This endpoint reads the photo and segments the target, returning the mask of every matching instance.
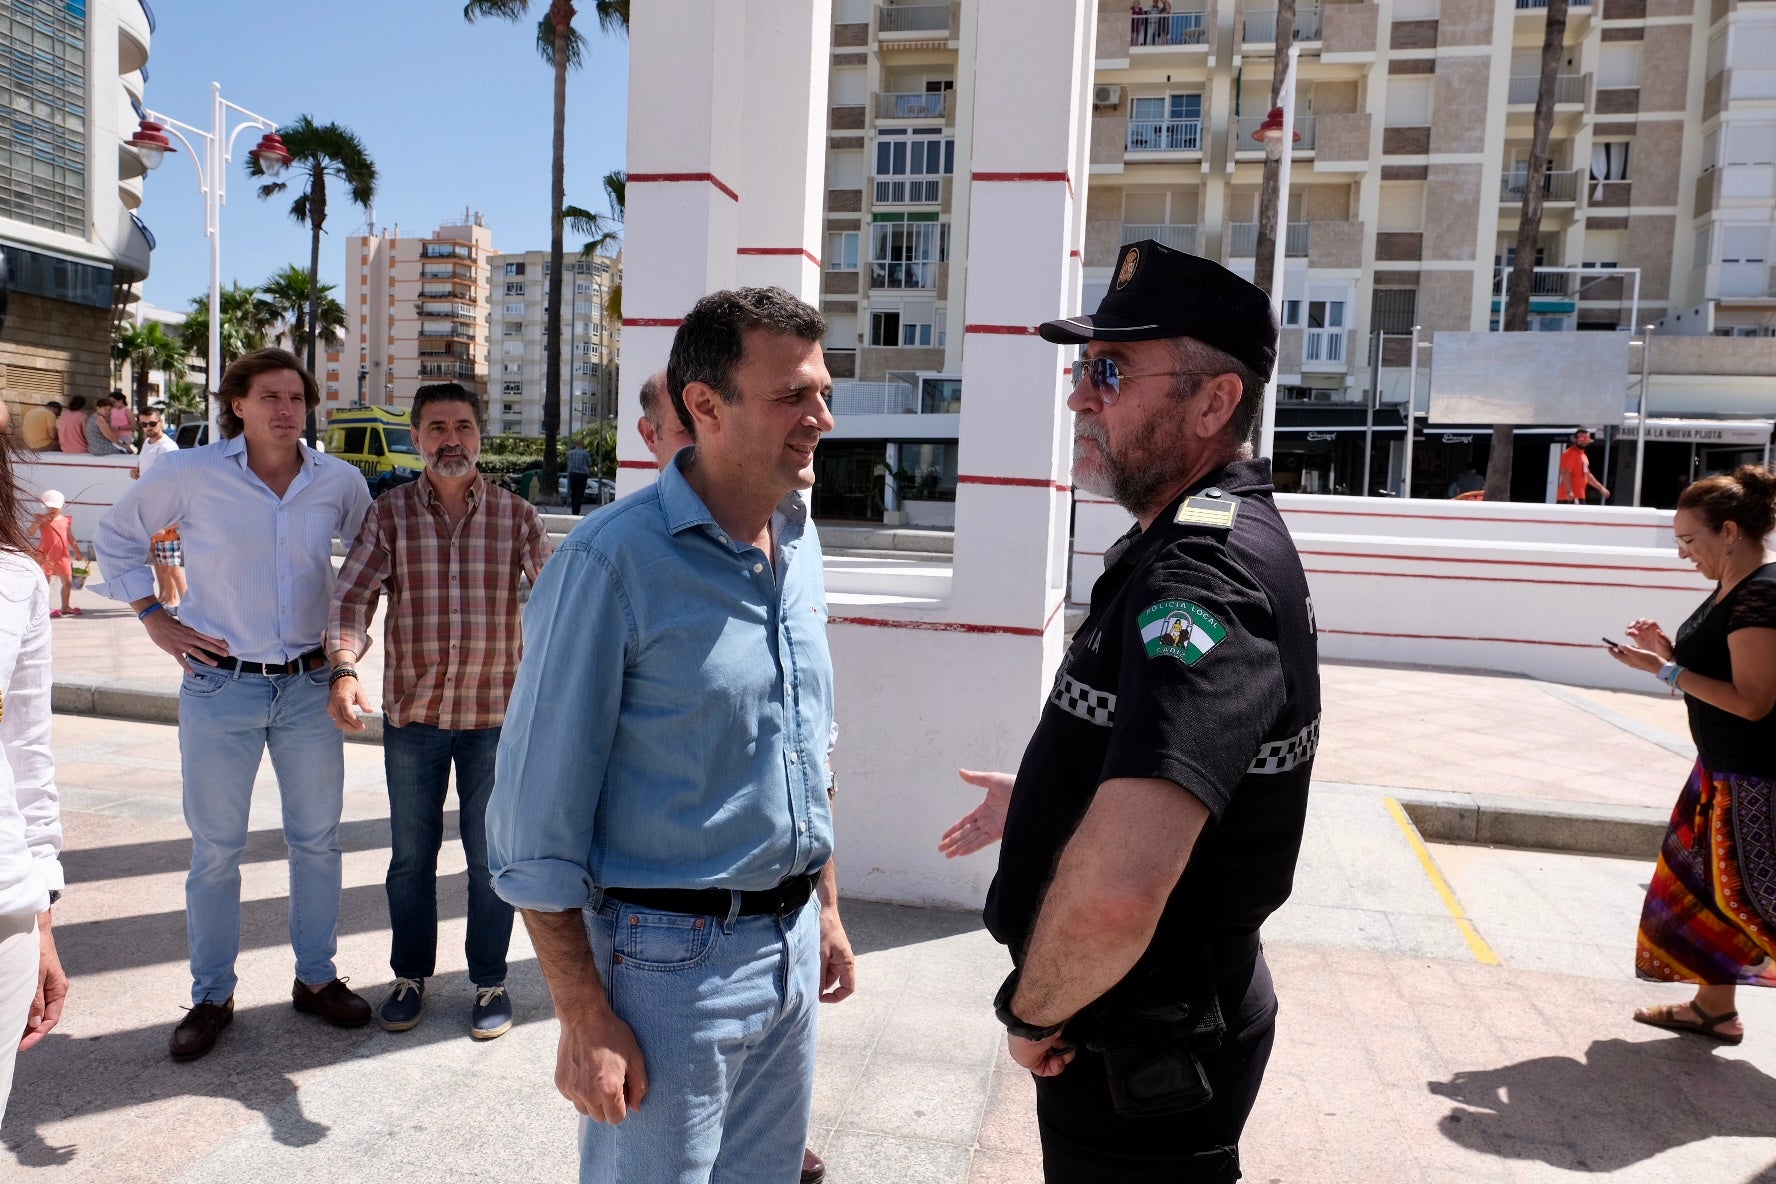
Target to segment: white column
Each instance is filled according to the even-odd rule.
[[[633,427],[640,414],[639,388],[647,376],[665,366],[674,330],[695,301],[708,292],[736,285],[741,197],[743,81],[741,55],[732,51],[745,38],[745,7],[736,3],[710,4],[687,0],[659,0],[636,8],[631,21],[622,352],[618,404],[618,493],[627,493],[653,480],[653,462]]]
[[[742,286],[780,286],[818,308],[825,180],[826,134],[832,27],[831,0],[745,0],[746,26],[741,56],[744,81],[740,134],[746,147],[737,179],[741,195],[737,278]]]

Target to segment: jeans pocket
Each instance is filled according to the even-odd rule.
[[[717,924],[713,918],[647,910],[615,901],[618,912],[614,920],[614,951],[621,959],[620,965],[651,971],[668,972],[691,968],[703,959],[712,947]]]
[[[319,687],[330,686],[332,669],[329,664],[324,664],[315,670],[306,672],[305,677],[311,685]]]
[[[200,698],[216,695],[225,687],[229,677],[221,673],[199,667],[183,676],[180,691],[181,695]]]

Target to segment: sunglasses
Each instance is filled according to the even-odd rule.
[[[1199,369],[1140,373],[1136,374],[1122,372],[1114,359],[1100,357],[1093,359],[1077,359],[1071,365],[1071,380],[1073,388],[1089,380],[1093,392],[1105,406],[1113,405],[1120,394],[1120,383],[1125,380],[1153,377],[1206,376],[1217,375],[1225,371]]]

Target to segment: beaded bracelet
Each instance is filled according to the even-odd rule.
[[[345,666],[336,667],[332,672],[330,678],[330,685],[339,681],[343,678],[347,677],[358,678],[358,673],[354,666],[345,665]]]

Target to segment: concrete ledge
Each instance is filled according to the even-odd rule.
[[[176,725],[178,721],[179,693],[163,684],[73,677],[55,679],[52,688],[52,711],[60,714],[83,715],[154,724]],[[347,742],[381,745],[384,721],[380,712],[363,716],[364,732],[344,735]]]
[[[1648,859],[1657,858],[1669,821],[1669,811],[1657,808],[1432,791],[1390,787],[1322,784],[1316,790],[1373,794],[1396,798],[1424,840]]]

